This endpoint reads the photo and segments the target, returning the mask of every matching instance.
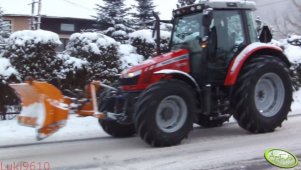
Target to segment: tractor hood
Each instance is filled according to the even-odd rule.
[[[157,71],[159,68],[159,71],[161,67],[171,65],[181,60],[182,59],[181,57],[189,58],[188,57],[189,51],[184,49],[180,49],[180,50],[173,51],[156,57],[146,60],[142,63],[129,69],[122,72],[121,77],[124,78],[129,78],[137,76],[144,72],[156,69]]]

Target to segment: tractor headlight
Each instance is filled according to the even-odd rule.
[[[124,76],[124,78],[132,78],[138,76],[142,73],[142,70],[139,70],[134,72],[128,73],[127,72]]]

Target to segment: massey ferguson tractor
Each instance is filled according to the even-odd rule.
[[[289,74],[290,64],[282,49],[276,46],[268,44],[271,40],[269,29],[264,29],[259,36],[256,31],[252,14],[255,9],[255,3],[247,1],[202,1],[197,4],[188,6],[174,10],[172,22],[173,27],[170,45],[170,51],[160,55],[160,19],[156,15],[156,30],[158,49],[158,56],[147,60],[139,65],[122,72],[118,83],[109,86],[96,81],[86,87],[86,94],[79,99],[64,97],[60,91],[53,86],[46,83],[30,80],[23,84],[11,84],[21,97],[23,108],[18,120],[21,124],[36,127],[38,131],[38,139],[43,139],[64,126],[70,112],[76,113],[81,116],[93,116],[99,119],[99,123],[107,133],[114,137],[127,137],[137,134],[147,143],[156,147],[160,147],[177,145],[185,138],[193,128],[193,124],[197,124],[203,127],[219,127],[233,115],[242,128],[252,133],[263,133],[275,131],[287,117],[292,101],[292,86]]]

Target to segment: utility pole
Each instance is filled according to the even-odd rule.
[[[41,23],[41,12],[42,4],[42,0],[39,0],[38,3],[38,16],[37,29],[40,29]]]
[[[42,0],[37,0],[39,1],[33,0],[32,1],[31,5],[30,3],[31,7],[31,23],[30,21],[31,30],[35,30],[40,29],[41,21],[41,14]],[[37,13],[38,12],[36,16],[35,13],[35,4],[38,3],[38,9]]]
[[[36,24],[35,15],[35,2],[36,4],[35,0],[32,0],[31,7],[31,23],[30,21],[31,25],[30,23],[31,29],[31,30],[35,30],[36,29],[35,24]]]

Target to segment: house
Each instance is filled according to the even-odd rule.
[[[64,45],[61,46],[59,50],[63,50],[70,35],[76,32],[79,32],[84,29],[94,29],[95,19],[91,16],[96,15],[96,11],[94,9],[96,3],[99,3],[99,0],[42,0],[41,15],[41,29],[51,31],[57,33]],[[31,26],[32,0],[0,0],[0,6],[3,11],[4,20],[11,24],[10,30],[13,32],[21,30],[27,30],[31,29]],[[38,12],[37,11],[38,4],[35,4],[34,12],[35,16]]]
[[[58,51],[63,51],[66,45],[71,34],[78,32],[82,30],[91,29],[93,29],[96,23],[96,21],[92,19],[75,18],[67,17],[60,17],[42,16],[41,21],[41,29],[50,31],[54,32],[58,34],[63,44],[58,48]],[[31,16],[27,15],[7,14],[3,14],[3,18],[6,22],[10,23],[10,31],[12,32],[31,29]]]

